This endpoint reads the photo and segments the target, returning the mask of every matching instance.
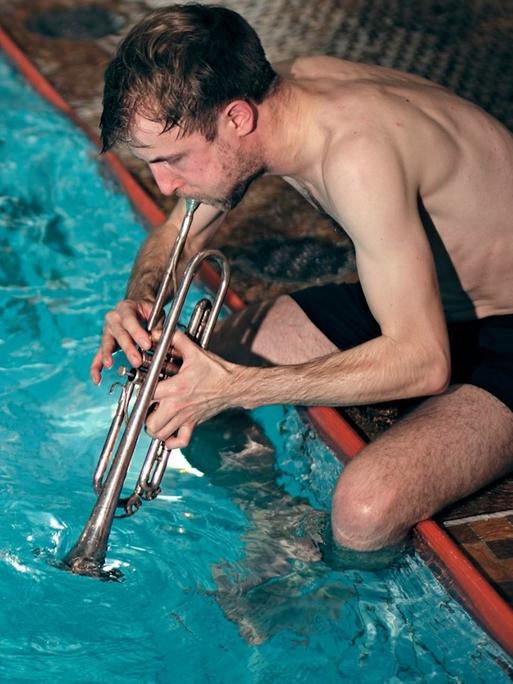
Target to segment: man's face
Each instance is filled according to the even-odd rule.
[[[165,195],[175,194],[179,197],[189,197],[227,211],[237,205],[244,194],[250,182],[264,171],[263,164],[259,159],[251,158],[243,152],[236,139],[223,140],[218,137],[212,142],[207,141],[203,135],[196,132],[181,138],[177,127],[162,133],[162,124],[150,121],[141,116],[136,115],[132,129],[132,141],[129,147],[134,155],[147,163],[161,192]]]

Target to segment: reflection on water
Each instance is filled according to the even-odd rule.
[[[198,428],[186,453],[189,462],[204,472],[214,486],[223,487],[248,518],[249,526],[242,536],[243,549],[241,561],[233,564],[224,562],[213,566],[212,571],[217,588],[214,595],[228,618],[238,624],[242,635],[251,643],[261,643],[277,631],[289,627],[288,614],[316,604],[317,597],[325,596],[324,589],[310,591],[313,581],[324,574],[321,559],[322,530],[328,513],[313,509],[306,501],[292,497],[277,484],[275,451],[272,444],[246,413],[233,413],[221,416]]]
[[[400,563],[409,551],[404,544],[377,551],[360,552],[338,546],[332,538],[328,511],[313,507],[305,498],[290,496],[277,481],[278,474],[275,447],[248,414],[243,412],[231,412],[222,415],[197,428],[186,454],[190,464],[202,471],[214,486],[222,487],[247,517],[249,525],[242,536],[243,550],[240,559],[234,563],[224,562],[211,566],[216,588],[213,594],[227,617],[238,625],[241,635],[251,644],[260,644],[281,630],[294,630],[305,637],[318,617],[327,615],[336,620],[344,603],[356,594],[351,575],[344,575],[339,572],[351,570],[370,572],[391,569],[394,563]],[[329,575],[338,570],[336,580]],[[386,592],[380,599],[389,600]]]

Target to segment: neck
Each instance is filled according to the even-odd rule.
[[[282,79],[271,96],[266,99],[259,107],[258,122],[258,144],[263,154],[267,173],[273,175],[302,177],[315,162],[316,155],[314,149],[309,105],[303,89],[289,79]]]

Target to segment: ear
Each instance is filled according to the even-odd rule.
[[[257,124],[258,112],[257,108],[254,104],[244,100],[235,100],[226,105],[222,111],[220,117],[220,124],[226,128],[228,133],[237,135],[239,137],[243,137],[249,134],[255,130]]]

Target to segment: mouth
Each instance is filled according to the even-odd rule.
[[[229,199],[230,198],[217,198],[192,192],[184,192],[183,190],[175,191],[175,195],[179,198],[184,199],[191,199],[196,201],[199,203],[209,205],[221,210],[226,211],[233,207]]]

